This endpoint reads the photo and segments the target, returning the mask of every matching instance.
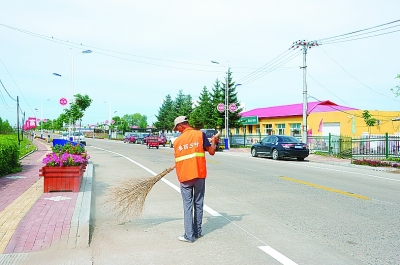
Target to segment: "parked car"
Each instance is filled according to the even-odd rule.
[[[212,137],[218,133],[218,131],[214,129],[201,129],[201,131],[205,133],[207,138],[210,140]],[[220,142],[220,138],[218,137],[215,142],[217,152],[219,150]]]
[[[132,133],[127,133],[124,137],[124,143],[136,143],[137,139],[139,136],[138,134]]]
[[[84,145],[86,145],[86,140],[85,136],[82,132],[78,131],[74,131],[76,132],[73,132],[73,141],[79,143],[80,143]]]
[[[158,137],[159,145],[163,145],[161,146],[165,147],[167,141],[165,136],[161,135]]]
[[[60,135],[60,139],[67,140],[69,140],[69,137],[68,132],[61,132]]]
[[[151,134],[147,133],[139,133],[138,136],[137,140],[136,138],[136,143],[139,144],[145,144],[146,142],[146,137],[147,137]]]
[[[179,132],[174,133],[173,135],[169,140],[170,149],[171,147],[172,149],[174,145],[174,141],[182,134]]]
[[[261,140],[261,141],[252,145],[251,150],[251,154],[253,157],[262,156],[266,156],[271,157],[275,160],[286,157],[295,158],[299,161],[303,161],[309,154],[309,149],[307,144],[303,143],[298,139],[294,137],[290,136],[282,135],[269,135]]]

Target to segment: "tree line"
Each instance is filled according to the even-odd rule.
[[[237,95],[236,87],[238,86],[232,79],[232,72],[228,68],[228,89],[226,89],[226,83],[222,82],[217,79],[210,90],[205,86],[203,88],[198,99],[194,101],[191,95],[185,95],[181,89],[175,99],[173,101],[170,94],[167,95],[158,111],[157,120],[154,125],[158,130],[165,131],[172,131],[174,126],[174,119],[179,116],[187,116],[189,120],[190,125],[198,129],[202,128],[217,129],[221,130],[225,128],[225,111],[218,111],[217,108],[218,104],[223,104],[226,108],[233,103],[237,106],[236,111],[228,111],[228,123],[229,128],[237,128],[241,126],[239,113],[243,110],[240,105]],[[225,100],[226,90],[228,90],[228,106],[225,106]]]

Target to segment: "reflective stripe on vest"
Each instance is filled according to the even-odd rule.
[[[192,158],[197,157],[203,157],[206,155],[203,153],[193,153],[191,154],[190,154],[182,156],[176,158],[175,161],[178,162]]]

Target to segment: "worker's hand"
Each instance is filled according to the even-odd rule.
[[[217,138],[218,136],[219,138],[220,132],[217,133],[217,134],[211,137],[209,141],[211,142],[209,143],[214,143],[214,145]]]

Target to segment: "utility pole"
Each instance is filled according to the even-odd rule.
[[[306,61],[307,49],[319,45],[316,41],[311,41],[299,40],[295,42],[294,41],[292,47],[291,45],[291,49],[296,49],[302,46],[303,52],[303,66],[299,68],[303,69],[303,114],[302,135],[302,142],[306,143],[307,144],[308,131],[307,130],[307,109],[308,105],[307,94],[306,70],[307,64],[306,66]]]

